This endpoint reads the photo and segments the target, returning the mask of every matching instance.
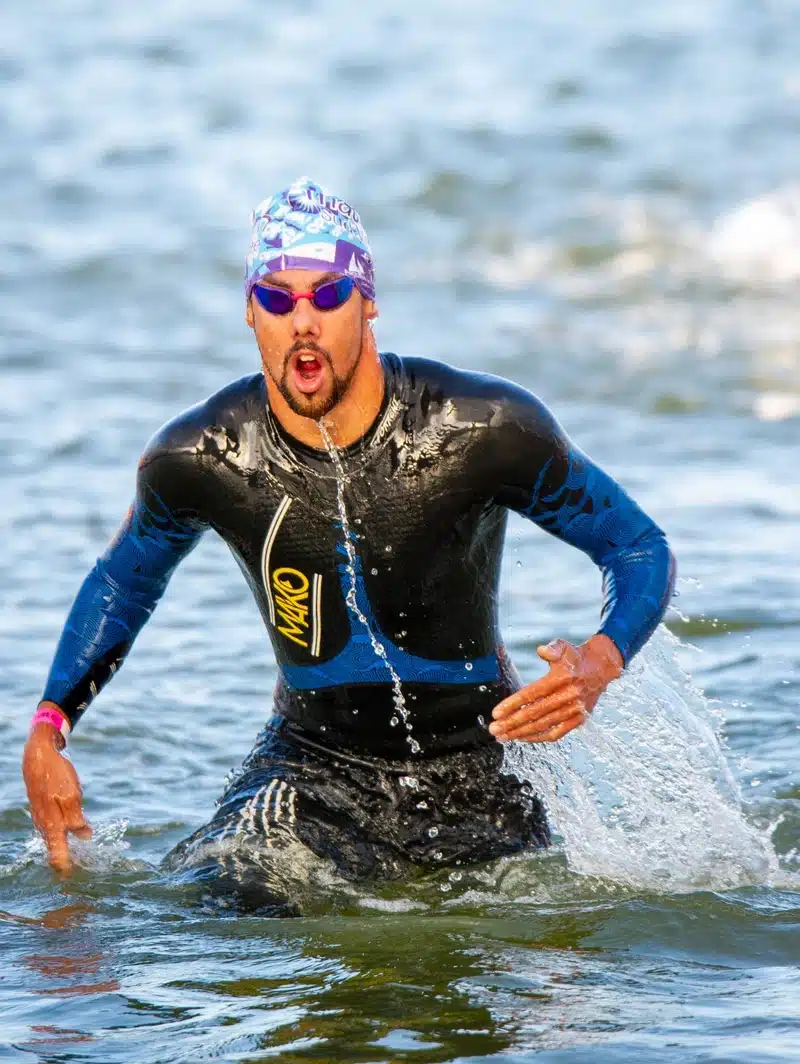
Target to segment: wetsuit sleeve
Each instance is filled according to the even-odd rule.
[[[176,566],[196,545],[206,527],[200,518],[185,506],[173,507],[169,487],[182,473],[168,457],[146,457],[140,463],[135,501],[114,540],[89,573],[79,591],[62,632],[42,699],[56,703],[74,726],[94,697],[116,672],[161,597]],[[185,479],[178,492],[185,494]]]
[[[506,441],[502,488],[496,500],[527,517],[549,533],[586,553],[602,571],[604,597],[601,632],[613,640],[627,665],[652,634],[665,613],[674,589],[675,563],[664,533],[614,480],[574,446],[546,408],[531,395],[529,404],[515,404],[512,437]]]

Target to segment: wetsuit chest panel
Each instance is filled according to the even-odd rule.
[[[395,475],[381,500],[368,507],[350,500],[349,511],[364,515],[352,519],[351,532],[354,560],[351,565],[336,505],[334,481],[321,480],[301,499],[286,490],[268,514],[261,512],[257,521],[251,521],[249,543],[242,543],[242,528],[219,527],[245,569],[268,625],[278,662],[289,685],[303,689],[353,683],[391,682],[391,675],[374,644],[383,646],[402,679],[423,682],[476,682],[478,666],[481,678],[495,678],[493,592],[476,596],[488,602],[487,611],[475,611],[475,579],[465,582],[465,570],[475,566],[462,545],[475,543],[475,532],[458,531],[453,540],[462,544],[461,550],[430,551],[432,536],[440,545],[453,535],[453,527],[486,523],[474,506],[465,511],[457,496],[419,494],[415,481]],[[491,584],[496,578],[495,567],[486,565],[481,576]],[[486,532],[492,537],[503,532],[492,519]],[[405,514],[402,524],[390,518],[399,512]],[[353,478],[353,493],[359,494],[358,478]],[[484,659],[479,666],[470,659]]]

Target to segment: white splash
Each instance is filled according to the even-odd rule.
[[[745,820],[739,787],[728,765],[718,735],[721,717],[676,662],[677,638],[662,627],[624,675],[604,696],[589,722],[557,744],[531,745],[513,742],[506,749],[505,768],[530,782],[545,801],[552,828],[563,841],[563,853],[572,872],[602,878],[636,889],[682,892],[698,889],[726,889],[784,879],[768,832],[754,827]]]
[[[69,846],[70,856],[75,866],[95,872],[128,871],[150,868],[145,862],[133,861],[123,855],[131,846],[125,838],[129,822],[125,817],[102,822],[92,822],[93,836],[88,840],[81,840],[69,835]],[[47,863],[47,853],[43,838],[35,832],[25,843],[22,852],[13,865],[11,871],[16,870],[30,863],[43,864]]]
[[[772,191],[739,206],[717,220],[710,235],[709,249],[712,260],[732,279],[759,285],[767,283],[785,284],[800,279],[800,185],[792,185]]]

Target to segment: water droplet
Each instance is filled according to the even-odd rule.
[[[436,851],[433,855],[434,860],[435,860],[439,861],[443,859],[443,855],[441,851]]]
[[[485,719],[483,715],[478,715],[477,719],[480,726],[484,726],[485,724]]]
[[[479,687],[479,691],[484,692],[486,692],[489,688],[485,685],[480,685]]]
[[[362,523],[362,519],[358,517],[355,518],[355,523],[360,525]]]
[[[453,882],[459,882],[463,879],[463,874],[458,871],[454,871],[450,873],[449,879]]]
[[[392,548],[390,545],[386,545],[385,547],[385,551],[388,553],[390,553],[392,552]]]
[[[420,744],[415,740],[411,740],[409,744],[411,749],[412,753],[419,753],[421,749]]]
[[[438,836],[439,832],[439,828],[435,826],[431,826],[427,831],[427,833],[430,838],[434,838]]]
[[[418,789],[419,782],[417,778],[412,776],[402,776],[399,780],[401,786],[413,790]]]
[[[353,716],[358,715],[359,711],[357,707],[356,709],[355,706],[352,710]]]
[[[390,719],[389,723],[391,727],[396,727],[399,722],[399,721],[398,717],[393,715]]]
[[[470,672],[473,668],[473,664],[469,662],[465,664],[465,669]]]
[[[416,809],[428,810],[429,806],[426,800],[422,800],[416,804]]]
[[[451,891],[453,889],[449,883],[444,883],[440,885],[441,892],[446,893]],[[439,859],[441,858],[436,858]]]
[[[320,731],[324,733],[325,731],[326,733],[327,729],[326,725],[321,725],[320,727]]]
[[[400,612],[399,615],[402,619],[403,618],[406,616],[406,613],[404,612]]]
[[[378,569],[373,567],[372,569],[371,567],[371,575],[376,576],[374,575],[378,575]]]

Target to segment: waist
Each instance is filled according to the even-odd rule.
[[[515,689],[504,682],[474,685],[402,684],[402,706],[398,701],[393,686],[386,684],[364,684],[297,691],[281,683],[276,692],[274,708],[278,715],[295,724],[326,746],[334,746],[342,750],[390,759],[429,758],[452,752],[497,744],[488,731],[493,707]]]

